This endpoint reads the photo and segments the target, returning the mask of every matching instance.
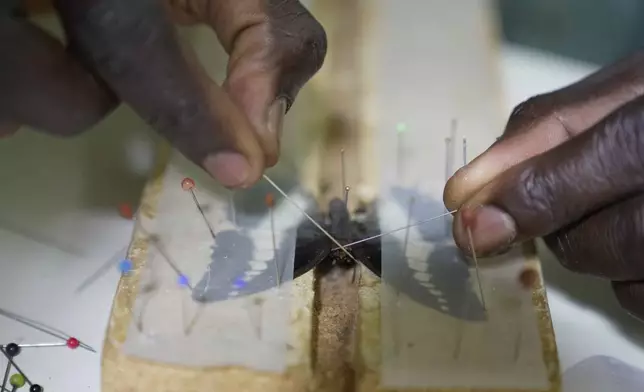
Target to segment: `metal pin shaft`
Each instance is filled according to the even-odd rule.
[[[347,185],[346,180],[345,161],[345,150],[341,149],[340,153],[341,165],[341,175],[342,185],[343,189],[346,189]]]
[[[270,222],[272,238],[272,242],[274,257],[274,262],[276,274],[276,279],[278,290],[281,286],[281,277],[280,264],[278,258],[278,254],[276,241],[273,206],[269,207]]]
[[[445,217],[445,216],[454,214],[459,210],[452,210],[437,216],[427,219],[419,221],[418,222],[383,233],[362,239],[348,244],[343,246],[346,248],[365,242],[394,233],[427,223],[431,221]],[[337,250],[342,248],[337,247],[331,250]]]
[[[468,237],[473,258],[477,280],[478,287],[482,304],[484,311],[487,311],[482,285],[480,277],[480,273],[479,269],[478,260],[474,246],[473,238],[471,229],[468,225],[467,230]]]
[[[6,390],[6,386],[8,381],[11,370],[11,366],[13,365],[8,360],[6,370],[3,379],[1,392]]]
[[[278,185],[265,174],[263,174],[263,178],[268,182],[287,200],[295,207],[314,225],[326,236],[354,262],[359,263],[357,259],[347,250],[345,246],[341,245],[333,236],[320,225],[307,213],[284,192]]]
[[[201,215],[213,239],[217,238],[216,237],[214,230],[206,216],[199,202],[195,192],[193,188],[189,189],[189,190],[197,208]]]
[[[16,364],[11,357],[6,352],[3,348],[0,348],[0,352],[5,356],[10,365],[14,367],[23,377],[28,385],[31,386],[32,384],[28,377],[25,374]]]

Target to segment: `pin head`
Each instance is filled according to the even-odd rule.
[[[407,124],[403,122],[401,122],[396,125],[396,132],[399,134],[403,133],[408,130],[407,125]]]
[[[525,289],[535,289],[537,285],[539,277],[538,273],[535,269],[531,268],[525,268],[520,272],[518,279],[521,286]]]
[[[37,384],[33,384],[30,388],[29,392],[43,392],[43,387]]]
[[[272,208],[274,205],[274,197],[272,193],[268,193],[266,196],[265,201],[266,205],[270,208]]]
[[[133,209],[131,205],[128,203],[122,203],[118,205],[119,214],[124,218],[129,219],[133,219],[134,215]]]
[[[68,348],[73,349],[71,350],[77,349],[80,345],[80,344],[79,340],[73,337],[70,337],[67,341],[66,343]]]
[[[9,343],[5,348],[6,354],[13,358],[19,355],[21,351],[21,349],[18,345],[14,343]]]
[[[233,283],[233,287],[236,289],[240,289],[244,287],[245,286],[247,282],[245,281],[240,277],[237,277]]]
[[[133,262],[128,259],[123,259],[119,264],[119,271],[123,274],[127,274],[132,271],[133,266]]]
[[[11,383],[9,384],[15,388],[20,388],[24,386],[26,381],[23,375],[19,374],[13,374],[10,378],[9,382]]]
[[[189,286],[189,281],[188,277],[182,274],[178,278],[178,284],[183,287],[185,287]]]
[[[181,183],[181,186],[184,191],[189,191],[194,189],[196,185],[195,184],[194,180],[188,177],[187,177],[183,179]]]

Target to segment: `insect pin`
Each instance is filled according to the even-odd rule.
[[[186,177],[181,182],[181,186],[184,191],[188,191],[191,195],[194,202],[206,225],[213,239],[215,239],[216,235],[212,226],[207,218],[203,209],[196,195],[195,191],[196,185],[193,179]]]
[[[275,232],[274,213],[274,209],[275,203],[273,195],[271,193],[267,193],[265,201],[269,211],[271,231],[272,243],[273,250],[274,264],[276,275],[277,288],[279,289],[281,286],[281,277],[280,268],[277,251],[276,237]]]
[[[0,309],[0,315],[40,331],[65,342],[69,348],[74,349],[80,347],[86,350],[96,353],[94,349],[88,345],[69,335],[68,335],[61,331],[34,320],[29,319],[3,309]]]

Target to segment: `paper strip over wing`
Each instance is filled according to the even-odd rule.
[[[382,352],[382,385],[387,387],[444,388],[524,388],[528,390],[543,390],[549,386],[531,293],[521,288],[517,278],[525,261],[520,250],[505,256],[506,263],[493,263],[494,267],[483,268],[480,272],[487,310],[486,312],[478,295],[476,277],[473,266],[464,258],[454,244],[450,234],[445,232],[445,222],[439,219],[422,226],[410,228],[405,249],[405,230],[382,238],[382,284],[381,288]],[[418,207],[412,215],[412,222],[439,215],[445,211],[440,199],[443,187],[440,183],[426,185],[424,191],[398,188],[388,191],[380,206],[381,227],[383,232],[407,225],[409,198],[413,196]]]
[[[210,188],[200,188],[201,181],[195,176],[198,198],[217,235],[213,241],[190,196],[179,185],[185,173],[175,165],[167,168],[158,209],[159,214],[149,225],[148,231],[155,235],[165,251],[150,245],[146,264],[141,274],[140,290],[133,309],[133,317],[123,349],[129,355],[164,363],[185,366],[238,366],[265,371],[280,372],[286,370],[290,315],[289,298],[293,275],[293,261],[295,249],[295,230],[302,220],[301,213],[288,202],[278,200],[273,210],[274,232],[271,228],[271,215],[264,204],[251,203],[253,208],[245,208],[246,202],[232,207],[230,191],[214,186],[210,180],[202,179]],[[259,187],[245,191],[244,199],[264,203],[266,189]],[[310,199],[293,186],[290,195],[301,207],[308,208]],[[176,271],[169,267],[168,258],[187,278],[194,290],[178,284]],[[276,285],[276,259],[280,274],[280,289]]]

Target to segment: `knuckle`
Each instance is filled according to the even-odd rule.
[[[576,244],[570,237],[567,232],[558,232],[545,237],[544,236],[544,241],[549,248],[563,267],[572,272],[578,273],[582,273],[586,272],[587,261],[583,261],[583,257],[579,256],[578,251],[579,249],[575,246]]]
[[[542,171],[532,166],[525,166],[519,175],[515,184],[513,184],[515,190],[508,192],[512,199],[505,202],[518,217],[524,217],[525,224],[521,225],[522,222],[516,222],[521,226],[527,227],[537,226],[542,228],[548,225],[548,222],[556,222],[556,213],[555,209],[560,209],[563,203],[555,203],[557,197],[556,192],[557,184],[561,181],[556,173],[548,171]]]
[[[613,290],[619,303],[622,308],[633,316],[643,321],[644,321],[644,282],[613,282]]]
[[[642,110],[644,99],[638,99],[621,110],[616,111],[604,123],[602,129],[598,132],[593,133],[593,146],[599,162],[609,170],[603,172],[608,173],[616,169],[632,171],[636,178],[630,178],[629,182],[635,180],[640,184],[644,184],[644,139],[644,110]],[[616,178],[624,178],[623,174]]]
[[[271,33],[275,38],[275,49],[274,54],[280,59],[280,67],[294,76],[294,83],[302,84],[321,68],[326,56],[328,46],[326,33],[322,25],[297,1],[269,0],[269,18],[271,26]]]
[[[513,129],[530,127],[540,121],[553,115],[555,111],[551,94],[540,94],[542,95],[533,96],[522,102],[513,109],[510,115],[506,129],[506,132]]]

